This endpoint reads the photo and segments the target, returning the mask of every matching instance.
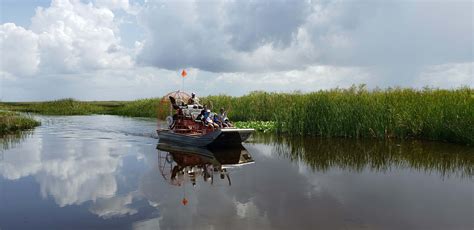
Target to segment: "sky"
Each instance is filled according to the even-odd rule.
[[[173,1],[151,0],[0,0],[0,101],[36,101],[72,98],[83,100],[128,100],[161,96],[170,91],[179,90],[192,91],[202,96],[220,94],[238,96],[257,90],[280,92],[300,91],[305,92],[364,84],[369,88],[408,87],[419,88],[428,87],[443,88],[474,87],[474,2],[470,0],[435,1],[427,0],[378,1],[374,0],[251,0],[247,1],[233,0],[179,0]],[[179,74],[185,68],[189,75],[183,80]]]

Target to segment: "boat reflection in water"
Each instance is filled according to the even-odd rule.
[[[158,151],[159,170],[165,180],[170,184],[176,186],[184,186],[187,182],[195,186],[199,181],[212,185],[216,184],[216,180],[226,180],[229,187],[232,186],[229,169],[243,166],[254,163],[252,156],[242,145],[230,148],[207,148],[180,146],[168,143],[159,143],[157,147]]]

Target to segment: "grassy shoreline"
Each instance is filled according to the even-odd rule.
[[[4,136],[4,135],[16,133],[16,132],[31,129],[35,127],[40,125],[41,123],[31,118],[17,113],[9,112],[4,112],[0,111],[0,137]]]
[[[237,122],[237,127],[254,128],[261,131],[283,133],[288,135],[359,138],[363,137],[378,138],[425,139],[474,145],[474,90],[469,88],[461,88],[452,90],[430,89],[417,90],[399,88],[369,91],[362,87],[352,87],[348,89],[337,89],[305,93],[281,93],[253,92],[244,96],[236,97],[222,95],[202,97],[201,103],[209,105],[216,111],[222,107],[228,109],[230,119]],[[68,99],[49,102],[21,103],[0,103],[0,108],[16,111],[25,111],[51,115],[73,115],[106,114],[136,117],[154,117],[165,118],[168,108],[159,108],[161,98],[150,98],[132,101],[110,102],[84,102]]]

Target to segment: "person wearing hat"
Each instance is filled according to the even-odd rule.
[[[195,96],[197,95],[193,92],[191,95],[191,98],[188,99],[188,105],[200,105],[199,102],[199,98]]]

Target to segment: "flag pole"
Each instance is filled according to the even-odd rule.
[[[185,69],[183,69],[181,73],[182,81],[182,86],[181,91],[184,91],[184,80],[187,75],[187,73]]]

